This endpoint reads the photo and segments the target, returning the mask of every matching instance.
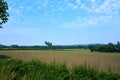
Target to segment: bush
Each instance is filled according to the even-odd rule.
[[[24,62],[20,60],[8,59],[0,59],[0,80],[119,80],[120,78],[120,74],[118,73],[112,72],[111,70],[107,71],[108,70],[104,71],[101,71],[94,67],[90,67],[92,66],[86,64],[77,66],[73,66],[73,68],[72,69],[68,69],[66,65],[64,64],[56,64],[55,62],[48,64],[44,62],[38,61],[33,61],[35,60],[28,62]]]
[[[94,67],[90,67],[90,65],[84,64],[85,65],[81,65],[73,67],[72,71],[73,79],[74,80],[99,80],[99,70],[96,70],[98,69]]]

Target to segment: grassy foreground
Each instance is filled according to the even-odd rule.
[[[0,56],[1,58],[5,57],[3,58],[8,58],[19,59],[25,61],[38,60],[43,61],[49,63],[53,62],[54,60],[57,63],[66,63],[66,65],[70,68],[71,68],[73,64],[79,65],[80,64],[84,64],[86,61],[86,63],[91,65],[91,66],[95,65],[97,68],[101,69],[105,69],[109,67],[109,66],[115,71],[120,72],[120,53],[112,53],[96,52],[90,52],[90,50],[86,49],[80,49],[76,50],[10,50],[4,51],[6,50],[0,51]]]
[[[74,65],[71,69],[67,68],[68,67],[64,64],[57,64],[54,62],[49,64],[44,62],[38,61],[33,61],[25,62],[21,60],[13,59],[0,59],[0,80],[120,80],[120,74],[118,73],[112,72],[110,69],[108,70],[101,71],[94,67],[92,67],[86,64],[77,66]]]

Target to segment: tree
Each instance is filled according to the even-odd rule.
[[[12,45],[9,47],[14,48],[19,48],[19,45]]]
[[[116,48],[117,46],[117,51],[120,52],[120,42],[118,40],[117,44]]]
[[[47,41],[45,41],[45,43],[50,49],[52,47],[52,43]]]
[[[117,45],[120,45],[120,42],[118,40]]]
[[[0,0],[0,28],[2,28],[2,24],[7,22],[8,21],[8,17],[9,15],[7,11],[8,9],[8,5],[6,1],[2,0]]]

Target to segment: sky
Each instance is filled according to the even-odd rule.
[[[110,42],[115,43],[120,40],[120,0],[5,0],[8,4],[9,8],[8,12],[10,16],[9,15],[9,19],[7,23],[3,25],[3,29],[0,29],[0,44],[10,45],[14,44],[23,45],[44,45],[44,41],[49,41],[53,43],[53,45],[64,45],[81,44],[102,43],[108,43]]]

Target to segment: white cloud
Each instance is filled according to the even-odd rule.
[[[30,10],[33,9],[29,6],[28,5],[27,10]]]
[[[81,9],[82,10],[86,12],[86,16],[83,16],[83,18],[76,19],[70,22],[68,22],[62,25],[62,27],[72,27],[70,28],[76,27],[80,27],[93,26],[101,24],[113,22],[114,18],[115,20],[114,16],[119,16],[120,14],[120,0],[87,0],[84,2],[83,2],[80,0],[76,0],[76,3],[81,3],[80,7]],[[70,7],[74,9],[73,6],[77,6],[77,9],[79,4],[75,5],[71,4],[69,4]],[[69,3],[68,0],[67,2]]]
[[[111,16],[100,15],[98,16],[88,16],[83,18],[79,17],[76,19],[70,22],[64,23],[66,24],[61,25],[62,28],[79,28],[92,27],[96,27],[96,26],[108,23],[109,25],[109,23],[113,23],[113,21],[111,20],[116,19],[116,17],[114,18]]]
[[[104,4],[102,4],[96,8],[94,10],[95,13],[100,14],[104,14],[109,15],[118,14],[118,12],[120,9],[120,0],[119,1],[117,0],[106,0],[102,3]],[[114,12],[115,12],[115,13],[114,14]]]
[[[81,0],[76,0],[76,2],[79,6],[81,4]]]
[[[98,17],[100,21],[103,21],[101,22],[106,23],[112,21],[112,16],[105,16],[103,15]]]
[[[42,6],[45,6],[45,8],[48,4],[48,0],[44,0],[44,3],[43,1]]]
[[[64,28],[78,28],[87,27],[94,26],[98,25],[100,21],[99,20],[97,17],[84,17],[86,18],[81,19],[83,18],[78,18],[78,19],[71,21],[73,22],[68,22],[62,25],[61,27]]]
[[[25,20],[26,15],[24,13],[27,8],[28,12],[29,10],[33,11],[30,13],[36,15],[53,17],[59,16],[59,17],[64,14],[65,14],[65,11],[68,14],[72,14],[70,16],[75,14],[77,13],[71,12],[73,13],[68,13],[70,9],[71,10],[76,10],[78,12],[82,12],[83,10],[84,16],[80,14],[74,16],[74,20],[68,21],[70,22],[66,21],[67,22],[63,25],[65,26],[72,27],[77,26],[77,27],[81,26],[85,26],[96,25],[102,23],[106,23],[111,22],[114,18],[114,16],[120,15],[120,0],[73,0],[75,1],[69,0],[65,0],[61,1],[55,0],[33,0],[30,2],[34,2],[36,3],[28,4],[29,0],[21,2],[16,8],[16,1],[12,0],[10,1],[8,0],[10,8],[9,8],[11,15],[10,17],[12,18],[13,22],[21,22],[21,20],[27,21],[23,23],[29,22],[33,22],[28,19],[33,17],[34,16],[28,15],[26,16],[29,18]],[[82,18],[77,18],[75,19],[76,16],[82,16]],[[20,2],[20,0],[17,0],[17,2]],[[32,7],[32,6],[36,6],[37,7]],[[61,13],[64,12],[63,14]],[[59,13],[60,15],[58,15]]]
[[[94,3],[97,1],[95,0],[89,0]]]
[[[23,9],[24,9],[24,6],[21,6],[18,8]]]

